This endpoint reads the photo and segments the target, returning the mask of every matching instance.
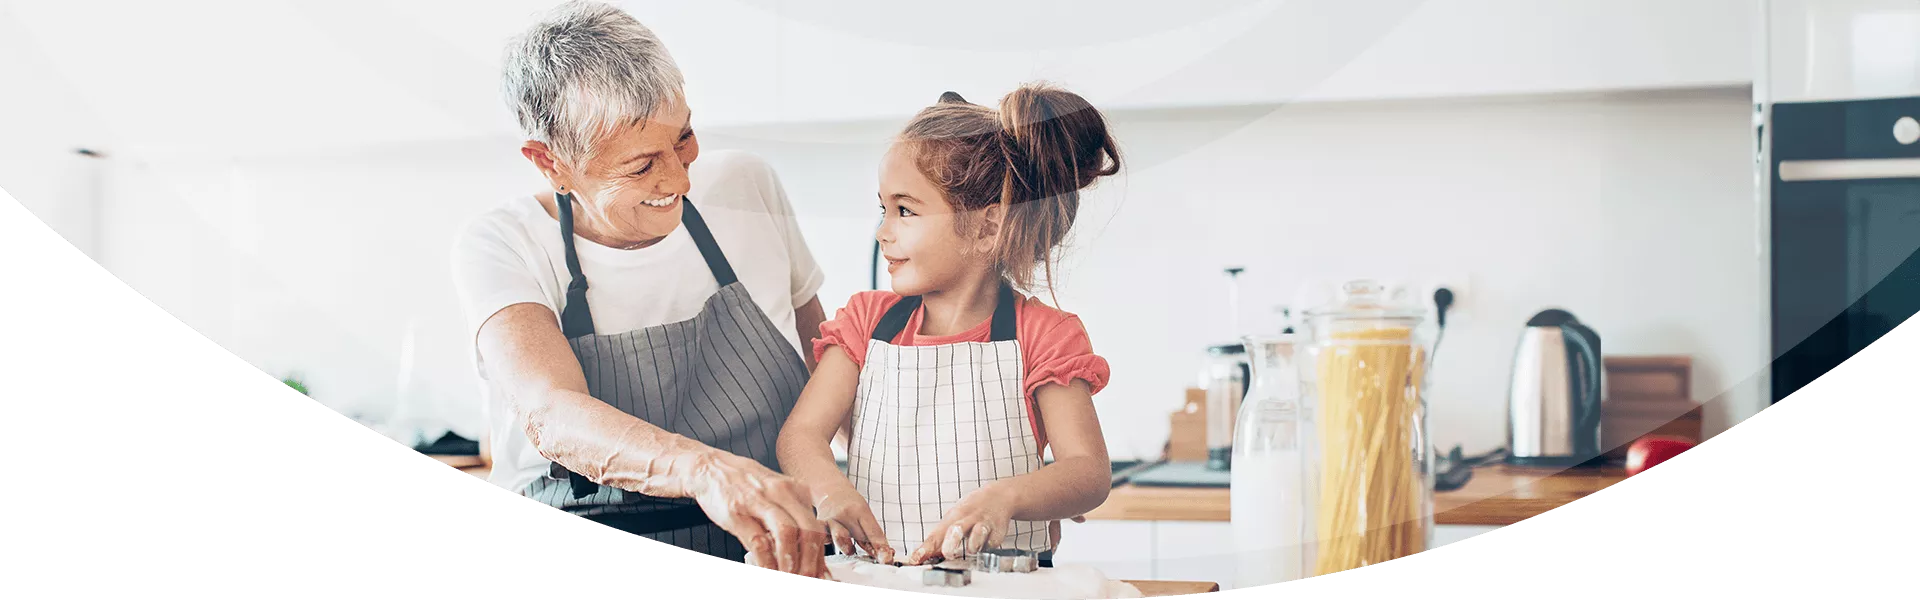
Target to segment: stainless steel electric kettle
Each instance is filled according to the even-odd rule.
[[[1566,310],[1548,309],[1530,319],[1521,337],[1515,358],[1508,404],[1508,462],[1518,465],[1571,466],[1587,462],[1600,454],[1601,404],[1605,395],[1600,337]]]

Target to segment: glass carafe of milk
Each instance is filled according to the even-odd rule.
[[[1240,408],[1233,445],[1231,484],[1231,522],[1237,568],[1235,588],[1283,582],[1306,577],[1308,526],[1305,502],[1308,496],[1303,466],[1303,417],[1300,408],[1298,374],[1294,360],[1295,334],[1248,337],[1245,348],[1251,360],[1251,386]]]

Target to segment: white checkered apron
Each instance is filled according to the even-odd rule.
[[[995,337],[991,342],[909,347],[889,344],[905,320],[918,306],[918,298],[905,299],[884,318],[868,345],[852,415],[853,428],[848,460],[850,480],[865,498],[893,548],[904,553],[919,547],[949,509],[970,493],[994,481],[1038,471],[1043,461],[1026,403],[1023,362],[1018,341],[1013,338],[1012,291],[1006,289],[995,314]],[[1013,521],[1000,547],[1042,552],[1051,549],[1049,521]]]

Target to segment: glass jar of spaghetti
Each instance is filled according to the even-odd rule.
[[[1296,356],[1302,400],[1300,432],[1302,450],[1304,515],[1309,524],[1303,559],[1308,575],[1322,575],[1386,561],[1422,551],[1431,545],[1433,452],[1427,436],[1423,390],[1429,350],[1421,328],[1425,310],[1390,297],[1380,283],[1362,280],[1345,283],[1336,302],[1307,312],[1307,331]]]

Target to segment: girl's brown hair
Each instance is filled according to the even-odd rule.
[[[1079,95],[1044,84],[1027,84],[1001,98],[998,110],[972,104],[951,91],[941,96],[940,102],[917,113],[902,133],[899,141],[909,144],[917,167],[942,193],[956,212],[976,211],[1000,202],[1006,204],[993,257],[1002,274],[1014,286],[1030,293],[1035,288],[1036,270],[1042,273],[1049,289],[1053,284],[1054,253],[1072,227],[1080,202],[1079,192],[1100,178],[1120,172],[1120,156],[1104,116]],[[961,213],[956,224],[965,235],[974,231],[973,214]]]

